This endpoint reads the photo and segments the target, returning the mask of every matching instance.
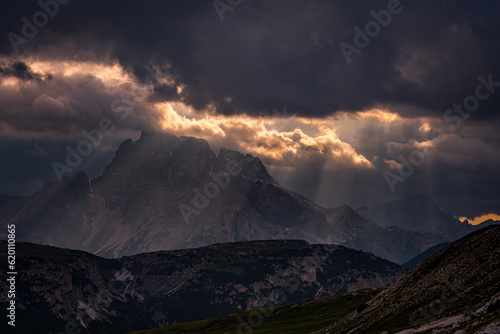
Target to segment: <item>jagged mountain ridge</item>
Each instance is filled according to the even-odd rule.
[[[85,252],[19,242],[16,246],[17,254],[17,266],[23,270],[17,281],[16,305],[18,322],[16,327],[22,333],[63,332],[66,324],[71,323],[75,332],[112,334],[220,316],[265,305],[269,306],[295,302],[309,298],[332,295],[364,288],[387,286],[401,277],[406,271],[403,267],[377,257],[372,254],[333,245],[313,245],[297,240],[276,240],[218,244],[194,249],[147,253],[115,259],[105,259]],[[0,283],[0,300],[3,305],[7,300],[8,282],[3,278]],[[7,242],[0,240],[0,256],[7,256]],[[1,329],[6,329],[7,324],[3,320]]]
[[[276,239],[302,239],[312,243],[340,244],[353,248],[369,251],[395,262],[402,263],[432,246],[447,241],[444,237],[436,234],[407,231],[396,227],[386,228],[365,220],[349,207],[326,209],[283,187],[269,175],[260,159],[222,148],[216,156],[204,139],[143,132],[139,140],[123,142],[101,177],[91,180],[81,171],[60,181],[49,182],[39,191],[28,198],[16,199],[18,212],[2,214],[2,220],[17,224],[19,240],[83,250],[106,257],[116,257],[150,251],[198,247],[219,242]],[[211,175],[226,175],[229,161],[233,172],[227,185],[213,188],[216,182]],[[212,184],[208,194],[215,194],[212,199],[205,196],[205,186]],[[204,195],[207,201],[199,200],[198,191]],[[180,204],[190,209],[180,210]],[[225,184],[223,176],[218,183]],[[195,208],[195,198],[200,208]],[[7,197],[4,203],[10,203]]]

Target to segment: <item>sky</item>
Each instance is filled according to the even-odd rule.
[[[142,130],[205,138],[216,152],[223,147],[260,156],[272,176],[285,186],[324,206],[372,206],[425,191],[431,194],[440,207],[460,218],[495,217],[500,213],[500,61],[500,3],[496,1],[395,1],[286,0],[138,1],[23,0],[9,3],[0,15],[0,193],[11,195],[30,195],[48,181],[83,169],[89,177],[99,177],[122,141],[128,138],[138,139]],[[65,162],[70,150],[81,151],[81,160]]]

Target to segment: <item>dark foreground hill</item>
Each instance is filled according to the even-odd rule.
[[[452,243],[443,243],[434,246],[426,250],[409,261],[403,264],[403,267],[410,269],[412,269],[416,267],[419,263],[425,260],[436,253],[440,250],[450,245]]]
[[[354,312],[331,327],[318,333],[379,333],[386,331],[393,333],[410,328],[416,329],[426,326],[427,331],[440,330],[439,333],[453,333],[462,328],[467,334],[474,333],[487,324],[500,322],[500,226],[492,225],[472,233],[448,246],[420,264],[399,281],[367,303],[366,308],[360,312]]]
[[[365,290],[332,297],[322,298],[291,304],[270,310],[268,309],[255,310],[200,322],[187,323],[139,332],[145,334],[217,333],[236,334],[246,333],[261,334],[268,333],[307,334],[410,334],[414,333],[431,334],[500,334],[500,242],[500,225],[486,227],[459,240],[424,261],[393,285],[383,290]]]
[[[403,276],[406,271],[403,267],[377,257],[372,254],[333,245],[311,245],[304,241],[282,240],[216,244],[202,248],[148,253],[115,259],[105,259],[80,251],[70,250],[19,242],[16,246],[18,272],[16,284],[17,331],[21,333],[55,333],[64,332],[67,326],[81,333],[102,333],[111,334],[215,317],[264,306],[280,305],[316,297],[327,296],[366,288],[387,286]],[[7,304],[7,279],[2,275],[0,283],[0,300],[3,306]],[[6,258],[7,244],[2,240],[0,256]],[[6,322],[2,321],[2,333],[6,328]]]

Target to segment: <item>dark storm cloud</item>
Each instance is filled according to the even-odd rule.
[[[243,1],[220,20],[211,0],[118,1],[73,0],[64,5],[28,38],[22,28],[42,10],[38,1],[10,1],[7,10],[0,11],[0,59],[12,59],[0,64],[0,76],[20,83],[0,88],[0,129],[18,136],[0,138],[0,151],[5,158],[0,179],[2,192],[27,194],[37,189],[43,180],[54,179],[51,161],[64,161],[66,144],[75,147],[82,130],[97,128],[103,116],[112,119],[118,130],[105,139],[110,142],[100,148],[80,166],[93,176],[98,176],[121,140],[141,129],[155,130],[159,116],[144,103],[124,121],[119,121],[109,106],[126,90],[80,71],[71,75],[37,73],[28,61],[62,62],[67,61],[111,65],[116,62],[137,78],[124,85],[153,84],[153,93],[147,102],[182,101],[200,110],[212,105],[219,114],[273,115],[272,110],[287,105],[289,115],[324,117],[343,109],[349,112],[381,106],[413,120],[399,124],[353,120],[352,125],[337,129],[340,141],[349,144],[376,167],[369,170],[335,170],[317,163],[318,171],[297,168],[287,175],[274,168],[280,182],[326,206],[351,205],[371,205],[428,190],[451,212],[469,216],[498,210],[498,137],[500,86],[457,130],[441,121],[444,111],[475,93],[479,75],[500,83],[500,2],[487,0],[467,1],[401,1],[402,12],[392,16],[390,24],[347,62],[339,45],[344,42],[354,45],[355,27],[363,28],[373,18],[369,11],[386,9],[390,1],[297,0]],[[429,134],[420,130],[421,115],[432,116],[428,126],[461,136],[451,140],[391,194],[383,175],[386,165],[384,160],[412,150],[409,140],[425,141]],[[16,53],[7,35],[11,32],[25,39]],[[169,78],[157,82],[150,77],[148,64]],[[55,135],[56,140],[38,139],[31,141],[33,133]],[[450,156],[456,160],[456,167],[446,163]],[[58,4],[53,0],[41,0],[45,3]]]
[[[18,61],[8,64],[4,65],[0,65],[0,76],[7,77],[14,77],[25,81],[32,80],[37,80],[39,81],[43,79],[42,75],[34,72],[32,70],[26,63]],[[47,74],[47,79],[51,79],[51,74]]]
[[[109,86],[99,78],[82,72],[66,75],[59,73],[50,76],[51,80],[41,80],[42,74],[32,74],[28,70],[21,73],[24,78],[31,77],[36,80],[30,81],[26,79],[11,86],[5,86],[0,89],[0,129],[9,133],[16,132],[20,137],[29,136],[34,133],[53,135],[60,139],[61,135],[81,136],[81,131],[97,128],[104,117],[113,121],[122,130],[138,130],[143,129],[154,130],[157,125],[154,111],[140,103],[129,111],[126,119],[120,119],[122,113],[113,111],[112,108],[114,101],[120,101],[120,97],[123,92],[118,86]],[[77,63],[72,70],[77,70]],[[119,107],[124,103],[118,103]]]
[[[368,46],[352,56],[352,62],[348,64],[339,46],[342,41],[354,45],[354,26],[364,29],[366,23],[374,19],[369,11],[386,9],[389,1],[244,1],[232,10],[224,13],[224,21],[220,21],[211,1],[115,1],[99,2],[95,1],[73,1],[59,8],[58,14],[25,45],[20,45],[21,52],[43,54],[47,57],[83,57],[101,59],[111,47],[111,58],[118,59],[124,67],[132,69],[140,80],[145,74],[144,65],[149,63],[168,65],[176,84],[185,86],[180,97],[185,102],[200,109],[213,104],[219,113],[271,114],[272,107],[287,104],[291,112],[302,115],[321,116],[340,110],[362,110],[376,105],[397,104],[421,108],[399,108],[400,113],[411,117],[427,113],[441,114],[454,103],[461,103],[465,97],[474,92],[478,76],[492,73],[495,80],[500,81],[499,47],[500,25],[500,4],[494,1],[401,1],[402,13],[392,16],[390,24],[371,40]],[[1,25],[5,31],[21,32],[23,15],[29,18],[40,8],[32,4],[28,6],[16,2]],[[497,112],[500,99],[499,93],[483,104],[473,118],[488,118]],[[157,90],[156,99],[174,100],[180,98],[172,87]],[[8,39],[4,37],[1,49],[5,55],[13,51]]]

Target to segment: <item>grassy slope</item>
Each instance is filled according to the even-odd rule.
[[[313,299],[273,308],[247,311],[217,318],[178,324],[150,330],[133,332],[137,334],[182,334],[186,333],[229,334],[246,333],[251,331],[242,326],[238,333],[238,326],[241,326],[238,319],[243,320],[246,324],[259,322],[260,315],[267,314],[268,316],[263,316],[262,325],[253,327],[253,334],[301,334],[319,329],[329,325],[363,305],[381,291],[381,289],[368,289],[335,296]]]

